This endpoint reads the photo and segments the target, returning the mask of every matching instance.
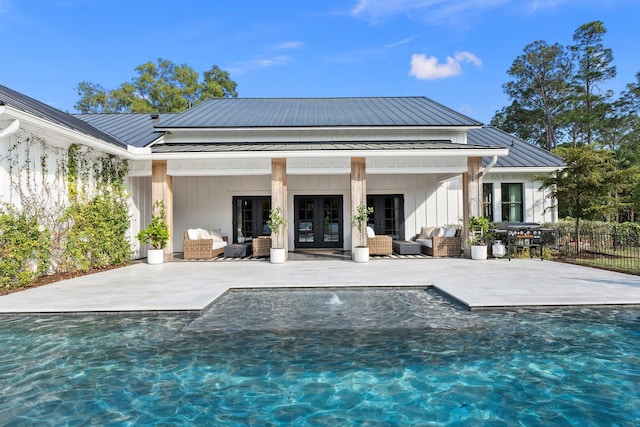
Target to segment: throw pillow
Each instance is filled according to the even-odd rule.
[[[209,233],[204,229],[200,228],[197,229],[197,239],[210,239]]]
[[[432,237],[443,237],[445,232],[444,227],[439,227],[435,229],[434,228],[432,235]]]
[[[432,233],[435,228],[436,227],[426,227],[422,226],[421,229],[420,233],[418,237],[420,239],[427,239],[432,237]]]
[[[449,227],[445,227],[444,230],[444,237],[455,237],[457,232],[456,228]]]
[[[211,229],[213,230],[209,230],[208,234],[210,239],[213,239],[214,242],[222,242],[223,240],[221,232],[221,229]]]
[[[197,229],[189,229],[188,228],[187,233],[189,240],[197,240],[198,238],[198,233]]]

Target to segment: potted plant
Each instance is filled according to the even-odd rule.
[[[357,262],[368,262],[369,258],[369,249],[366,243],[366,227],[370,216],[373,212],[373,208],[362,204],[357,206],[356,213],[352,218],[358,229],[361,241],[361,245],[353,247],[353,260]]]
[[[163,201],[159,200],[154,203],[152,216],[151,220],[144,229],[139,232],[135,237],[143,244],[150,244],[150,248],[147,253],[147,260],[149,264],[161,264],[164,259],[164,249],[169,239],[169,232],[164,205]]]
[[[279,206],[271,209],[267,223],[268,226],[272,234],[272,246],[270,250],[270,261],[277,264],[284,263],[286,259],[286,252],[284,248],[284,235],[282,235],[281,230],[290,222],[282,216],[281,207]]]
[[[471,258],[477,260],[487,260],[487,246],[488,232],[490,224],[488,219],[484,217],[480,217],[470,216],[468,222],[469,237],[468,241],[471,249]]]

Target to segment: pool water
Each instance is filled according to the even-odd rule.
[[[184,315],[53,317],[0,317],[0,425],[377,425],[636,425],[640,423],[640,309],[562,309],[542,311],[467,312],[425,289],[331,290],[309,290],[228,292],[197,320]]]

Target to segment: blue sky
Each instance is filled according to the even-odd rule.
[[[619,93],[640,71],[640,0],[340,0],[205,1],[87,0],[0,0],[0,83],[65,111],[73,112],[78,96],[75,88],[80,81],[91,81],[111,90],[134,77],[136,65],[162,58],[181,64],[186,63],[201,73],[215,64],[231,73],[242,97],[426,96],[487,124],[495,112],[509,103],[501,87],[509,80],[506,71],[528,43],[538,40],[571,44],[574,31],[584,23],[600,19],[608,29],[603,42],[613,50],[618,76],[607,88]]]

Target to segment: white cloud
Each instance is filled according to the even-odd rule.
[[[304,43],[299,41],[289,41],[278,44],[275,48],[278,49],[299,49],[303,47],[304,47]]]
[[[447,56],[445,63],[440,63],[436,57],[432,56],[428,57],[424,54],[413,54],[411,58],[411,67],[409,75],[414,76],[418,79],[423,80],[429,80],[442,79],[458,75],[462,73],[462,63],[470,62],[479,67],[482,65],[481,60],[470,52],[463,51],[461,52],[456,52],[454,56]]]
[[[257,58],[252,60],[241,62],[230,68],[228,71],[233,74],[242,74],[251,70],[263,68],[267,68],[275,66],[285,65],[291,61],[290,57],[286,55],[280,55],[280,56],[269,58]]]
[[[513,2],[514,0],[392,0],[358,0],[356,5],[349,11],[352,16],[359,17],[373,23],[400,15],[405,15],[412,19],[433,24],[440,24],[452,22],[468,22],[466,18],[503,4]]]

